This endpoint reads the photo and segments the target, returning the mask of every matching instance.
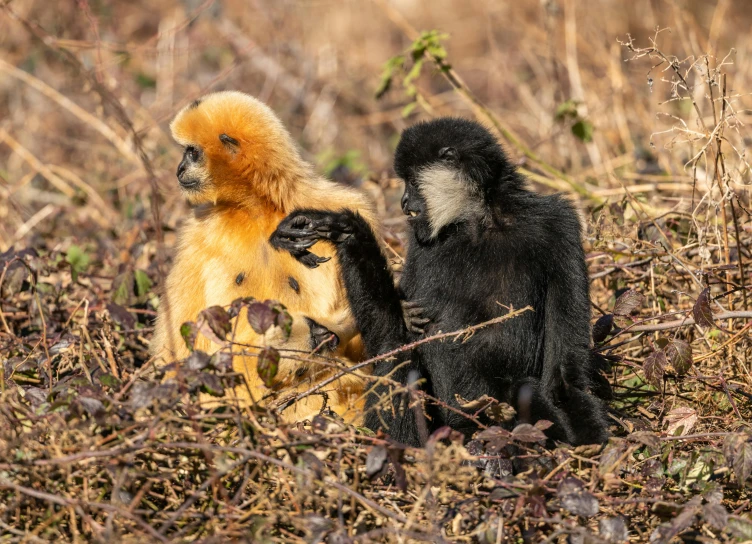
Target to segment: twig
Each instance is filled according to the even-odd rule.
[[[434,341],[446,338],[452,338],[456,339],[464,335],[471,335],[476,331],[491,325],[498,324],[513,318],[527,311],[533,311],[533,307],[527,306],[519,310],[512,310],[506,314],[492,319],[485,322],[462,329],[446,333],[439,333],[429,337],[423,338],[398,348],[368,359],[362,362],[352,366],[319,383],[276,408],[276,412],[279,413],[292,404],[314,393],[323,387],[341,378],[346,374],[389,358],[404,352],[409,351],[421,345]]]

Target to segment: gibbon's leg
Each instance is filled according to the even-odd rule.
[[[544,432],[549,439],[563,442],[572,443],[575,433],[572,426],[570,417],[555,403],[543,389],[540,381],[534,378],[526,378],[516,382],[512,390],[511,403],[517,412],[517,422],[522,423],[528,423],[533,424],[540,420],[548,420],[554,424]]]
[[[307,250],[320,240],[329,240],[335,245],[349,301],[369,357],[373,357],[396,349],[408,343],[411,338],[405,322],[402,303],[385,258],[372,231],[364,219],[351,211],[333,212],[300,210],[284,218],[269,241],[275,248],[288,250],[295,256],[302,255],[311,263],[317,258]],[[407,393],[393,395],[390,386],[380,382],[367,399],[365,425],[372,429],[386,427],[390,435],[396,440],[414,445],[420,445],[420,435],[415,415],[408,407],[410,403]],[[428,377],[416,359],[418,353],[407,351],[395,355],[394,359],[378,361],[375,365],[373,374],[378,377],[388,376],[392,380],[406,386],[409,376],[419,379]],[[376,411],[376,406],[383,395],[392,395],[392,400],[383,411]]]
[[[590,339],[590,306],[586,273],[576,260],[563,267],[562,275],[550,278],[545,306],[544,362],[541,383],[542,391],[550,398],[556,400],[557,404],[567,415],[576,433],[570,443],[605,442],[608,438],[608,427],[605,416],[605,407],[590,392],[595,372],[593,365],[595,361],[589,347]],[[568,253],[563,253],[557,258],[566,260]],[[577,254],[572,250],[571,255]]]
[[[592,444],[602,444],[608,441],[609,435],[605,408],[601,400],[586,392],[569,386],[560,396],[562,408],[572,423],[573,439],[569,442],[573,445]]]

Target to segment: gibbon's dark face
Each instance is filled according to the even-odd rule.
[[[479,123],[459,118],[442,118],[419,123],[405,130],[396,149],[394,165],[396,174],[405,181],[405,190],[402,200],[402,208],[419,242],[426,243],[437,237],[443,227],[462,221],[482,220],[488,213],[486,202],[489,194],[500,181],[512,170],[494,136]]]
[[[204,154],[200,147],[194,145],[190,145],[185,148],[183,156],[177,170],[177,176],[181,189],[188,191],[197,191],[201,189],[202,182],[206,176],[204,172]]]

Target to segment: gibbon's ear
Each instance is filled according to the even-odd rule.
[[[236,151],[239,146],[239,142],[235,139],[224,133],[219,136],[220,141],[231,151]]]
[[[456,162],[458,158],[458,153],[456,149],[451,147],[445,147],[439,150],[439,158],[448,162]]]

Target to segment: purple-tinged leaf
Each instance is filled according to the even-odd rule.
[[[233,358],[232,354],[226,351],[217,351],[211,356],[210,365],[214,368],[221,371],[226,372],[232,371],[233,367],[232,366]]]
[[[706,523],[715,529],[720,531],[725,529],[728,522],[728,513],[725,507],[717,503],[712,504],[705,504],[702,508],[701,514]]]
[[[667,365],[667,359],[664,350],[657,350],[650,354],[643,362],[643,370],[646,381],[658,389],[662,386],[665,369]]]
[[[543,431],[527,423],[522,423],[515,427],[512,432],[512,436],[515,440],[532,443],[545,441],[546,437]]]
[[[711,305],[710,292],[709,288],[705,288],[698,297],[693,307],[693,316],[696,324],[708,328],[714,328],[715,324],[712,312]]]
[[[196,376],[201,387],[201,391],[215,397],[220,397],[224,396],[224,389],[218,375],[206,373],[201,373]]]
[[[259,334],[264,334],[272,325],[273,327],[276,318],[276,314],[270,306],[266,303],[254,302],[248,306],[247,313],[247,319],[253,330]]]
[[[690,344],[681,340],[672,340],[665,350],[667,358],[677,375],[682,376],[686,374],[691,368],[693,364],[692,349]]]
[[[225,343],[227,335],[231,330],[230,318],[225,309],[220,306],[212,306],[201,311],[198,316],[197,321],[198,330],[212,342],[220,345]]]

